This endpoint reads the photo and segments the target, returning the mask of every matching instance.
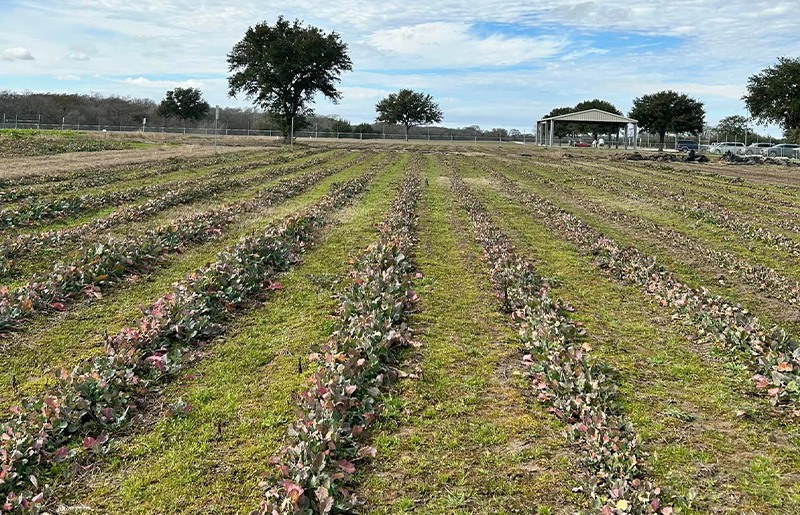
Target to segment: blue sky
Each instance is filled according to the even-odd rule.
[[[666,3],[519,0],[513,3],[496,0],[389,0],[285,1],[159,0],[0,0],[0,89],[112,94],[160,99],[166,90],[179,85],[200,87],[211,104],[245,106],[247,100],[227,98],[225,55],[249,26],[263,20],[274,21],[279,14],[339,32],[350,48],[355,70],[345,75],[340,85],[345,97],[338,106],[321,99],[315,107],[320,114],[337,114],[355,123],[374,119],[374,104],[388,93],[405,86],[431,93],[442,105],[445,125],[530,129],[533,122],[552,108],[594,98],[607,99],[627,113],[634,97],[667,88],[687,93],[705,102],[710,124],[729,114],[746,114],[741,100],[748,76],[773,63],[778,55],[800,56],[797,0],[676,0]]]

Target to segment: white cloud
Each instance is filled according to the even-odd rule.
[[[34,58],[30,51],[25,48],[21,47],[13,47],[0,51],[0,60],[14,61],[17,60],[34,60]]]
[[[379,99],[384,97],[394,91],[386,89],[344,86],[339,88],[338,88],[346,99],[351,100]]]
[[[62,74],[64,75],[59,75],[55,77],[57,80],[66,81],[81,81],[80,77],[72,74]]]
[[[90,57],[86,54],[84,53],[79,52],[75,53],[67,54],[66,58],[71,60],[82,61],[89,61]]]
[[[449,67],[466,68],[510,66],[555,56],[567,45],[566,39],[545,36],[535,37],[509,36],[497,33],[486,36],[480,36],[473,33],[471,24],[464,23],[433,22],[376,31],[368,36],[367,41],[381,52],[400,57],[410,66],[418,68],[434,68]]]
[[[203,86],[203,82],[192,79],[190,79],[183,81],[159,80],[152,80],[141,76],[136,78],[128,77],[126,79],[116,82],[121,82],[127,84],[143,88],[160,88],[158,89],[181,87],[188,87],[199,88]]]

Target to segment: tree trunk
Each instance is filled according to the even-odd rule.
[[[665,150],[664,149],[665,137],[665,131],[661,132],[659,132],[660,141],[659,142],[659,146],[658,150],[661,151]]]
[[[406,143],[408,141],[409,125],[405,125],[405,139]]]

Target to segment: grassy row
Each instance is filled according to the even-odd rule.
[[[537,267],[566,286],[560,290],[567,301],[583,308],[573,316],[586,327],[594,353],[618,370],[621,396],[626,411],[639,429],[646,447],[654,452],[651,458],[655,480],[689,497],[697,495],[691,513],[752,510],[758,513],[788,513],[798,506],[800,492],[792,479],[800,469],[800,456],[797,450],[800,437],[796,428],[775,417],[767,402],[753,397],[744,384],[749,374],[726,361],[711,358],[704,347],[694,343],[697,334],[691,328],[664,316],[661,306],[642,302],[638,287],[610,282],[592,266],[592,257],[584,255],[571,243],[558,238],[540,221],[531,217],[526,207],[481,174],[474,174],[467,181],[480,189],[506,231],[537,259]]]
[[[171,256],[149,275],[117,285],[114,295],[91,301],[78,301],[72,310],[48,318],[36,317],[5,341],[5,347],[0,355],[0,405],[6,408],[24,396],[40,393],[48,384],[48,371],[57,366],[71,367],[96,353],[105,343],[102,335],[97,332],[97,327],[106,327],[113,333],[124,327],[139,315],[141,305],[148,305],[165,292],[170,290],[174,282],[215,260],[218,253],[234,245],[242,238],[261,231],[266,224],[304,208],[320,200],[330,186],[336,182],[355,178],[382,156],[376,155],[367,161],[321,181],[307,192],[264,211],[256,217],[245,217],[236,222],[223,237],[186,250],[183,254]]]
[[[77,483],[63,486],[70,494],[66,506],[87,505],[99,513],[186,514],[208,511],[227,514],[244,513],[259,503],[264,491],[256,483],[272,469],[267,460],[284,442],[286,426],[294,417],[292,393],[301,389],[311,372],[306,366],[298,368],[298,360],[307,356],[312,342],[324,341],[331,328],[329,314],[335,305],[330,296],[349,271],[347,258],[363,249],[364,241],[374,240],[378,234],[376,223],[387,211],[408,157],[404,156],[392,162],[378,177],[361,202],[345,210],[316,246],[307,251],[303,264],[279,278],[284,289],[270,293],[269,303],[243,312],[225,337],[208,348],[202,360],[185,371],[183,378],[165,388],[166,407],[179,397],[195,408],[185,416],[158,418],[146,433],[121,440],[107,462]]]

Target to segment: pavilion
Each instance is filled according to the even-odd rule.
[[[556,122],[569,123],[616,123],[624,126],[625,135],[624,142],[624,148],[628,148],[628,125],[633,124],[633,149],[637,149],[638,125],[638,120],[633,119],[598,109],[591,109],[552,117],[543,118],[537,121],[536,140],[536,144],[547,146],[554,146],[555,126]]]

